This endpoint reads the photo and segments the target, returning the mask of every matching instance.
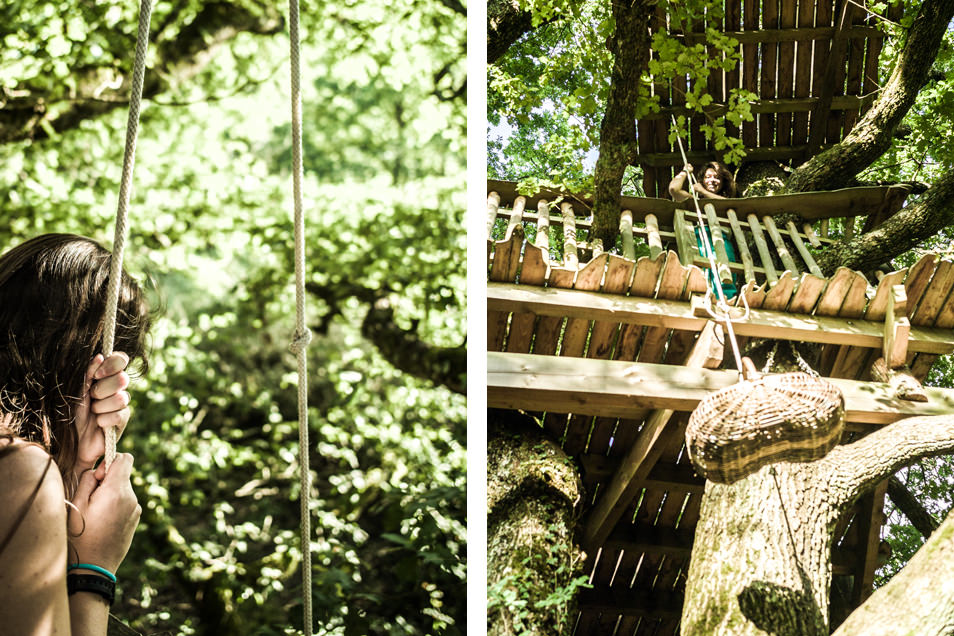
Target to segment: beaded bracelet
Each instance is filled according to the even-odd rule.
[[[74,564],[69,564],[67,568],[67,573],[77,569],[89,570],[103,575],[115,584],[117,581],[116,575],[99,566],[83,563],[76,563]]]

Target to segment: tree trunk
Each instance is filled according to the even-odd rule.
[[[682,618],[682,636],[769,634],[799,636],[822,636],[828,634],[828,600],[831,571],[831,538],[837,514],[812,464],[779,463],[729,485],[707,482],[692,552]]]
[[[834,636],[863,636],[874,634],[885,636],[916,634],[920,636],[949,636],[954,628],[954,514],[949,514],[945,521],[903,569],[886,585],[879,589],[834,632]]]
[[[488,414],[488,515],[487,519],[488,635],[493,636],[570,634],[575,618],[575,590],[586,578],[580,579],[583,555],[574,539],[582,486],[577,469],[557,444],[550,440],[535,422],[517,413],[492,410]]]
[[[599,155],[595,167],[592,235],[603,242],[604,249],[614,249],[620,218],[620,195],[625,168],[632,162],[637,150],[635,115],[640,77],[649,60],[649,41],[648,22],[651,8],[642,0],[611,3],[617,28],[609,43],[613,59],[613,65],[610,90],[600,132]]]

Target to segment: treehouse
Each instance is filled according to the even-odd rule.
[[[622,197],[619,248],[609,253],[588,240],[590,202],[571,193],[545,191],[522,197],[513,182],[488,181],[487,397],[490,408],[522,411],[535,417],[581,469],[585,492],[582,534],[592,588],[581,591],[575,634],[678,634],[685,580],[704,483],[685,452],[685,432],[690,413],[708,394],[737,382],[738,374],[721,338],[713,336],[705,299],[712,293],[707,260],[700,252],[693,201],[678,204],[662,197],[682,158],[667,140],[669,115],[684,113],[685,78],[653,86],[663,110],[636,123],[645,198]],[[846,403],[845,443],[903,417],[954,413],[954,390],[921,386],[937,357],[954,351],[954,263],[930,253],[905,270],[860,272],[842,268],[827,276],[816,263],[817,255],[835,241],[882,222],[901,207],[908,193],[902,185],[711,201],[700,214],[711,231],[720,279],[743,318],[732,324],[741,341],[757,339],[811,343],[821,349],[814,370],[842,390]],[[738,132],[752,161],[769,159],[795,166],[844,137],[870,104],[878,86],[878,58],[884,37],[875,18],[855,3],[727,0],[725,20],[713,26],[738,40],[742,58],[739,68],[710,77],[711,113],[724,109],[729,87],[742,87],[758,94],[754,122],[744,122]],[[875,573],[891,549],[882,539],[886,481],[867,494],[839,522],[832,551],[832,627],[872,593]],[[693,123],[688,141],[688,161],[702,162],[716,157]],[[675,33],[691,42],[705,33]],[[657,15],[655,29],[666,25],[666,15]]]

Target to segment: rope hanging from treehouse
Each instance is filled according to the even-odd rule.
[[[741,358],[725,294],[722,289],[707,226],[698,202],[694,176],[690,173],[688,177],[703,249],[708,258],[719,314],[709,310],[711,317],[724,324],[741,377],[739,383],[709,395],[699,403],[691,415],[686,430],[686,446],[690,459],[698,471],[712,482],[731,483],[755,472],[765,465],[781,461],[800,462],[814,461],[826,455],[840,440],[844,425],[844,399],[839,389],[813,372],[797,372],[762,376],[749,358]],[[684,164],[688,163],[677,130],[677,137]],[[793,349],[803,369],[812,370]]]

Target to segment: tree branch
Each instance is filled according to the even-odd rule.
[[[383,357],[394,367],[413,376],[444,386],[454,392],[466,395],[466,344],[456,347],[438,347],[425,342],[418,336],[416,322],[409,330],[395,323],[393,309],[388,299],[389,289],[375,290],[351,283],[340,282],[328,285],[306,283],[306,290],[324,301],[330,307],[315,330],[326,334],[328,325],[334,317],[341,314],[341,303],[348,298],[356,298],[370,306],[362,323],[362,335],[374,344]]]
[[[938,523],[931,513],[925,509],[922,505],[896,476],[889,478],[887,493],[895,505],[924,537],[928,538],[938,528]]]
[[[872,107],[859,121],[843,141],[830,149],[815,156],[796,170],[788,181],[787,188],[792,192],[831,190],[839,188],[881,156],[891,145],[895,130],[914,102],[920,89],[929,78],[932,65],[937,56],[947,26],[954,15],[954,0],[925,0],[910,28],[907,40],[892,74]]]
[[[0,105],[0,143],[9,143],[28,139],[41,140],[49,137],[49,131],[61,133],[76,127],[82,122],[127,105],[131,75],[113,65],[77,68],[72,77],[75,88],[71,93],[65,84],[49,90],[27,87],[5,95]],[[282,16],[272,6],[262,5],[262,13],[252,13],[245,7],[219,1],[206,3],[192,21],[171,38],[155,42],[156,62],[152,70],[147,69],[143,89],[143,99],[149,99],[167,90],[174,84],[189,81],[205,68],[218,48],[241,32],[248,32],[266,35],[277,33],[284,25]]]
[[[492,64],[502,57],[519,38],[533,29],[531,12],[523,10],[518,0],[491,0],[487,5],[487,64]]]
[[[904,467],[921,458],[954,452],[954,415],[907,418],[886,426],[850,444],[836,447],[824,458],[818,462],[820,471],[828,471],[832,477],[829,495],[836,509],[849,505],[864,492]]]
[[[924,193],[920,201],[904,208],[872,230],[850,241],[834,244],[815,259],[823,272],[830,275],[840,266],[862,271],[870,270],[937,234],[943,228],[954,223],[954,173],[949,172]]]

